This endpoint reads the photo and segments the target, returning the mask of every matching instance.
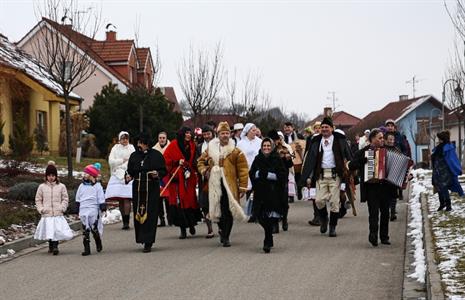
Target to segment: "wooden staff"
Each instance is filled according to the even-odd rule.
[[[181,166],[182,165],[179,165],[167,183],[163,189],[160,193],[160,197],[163,194],[171,182],[174,178],[176,174],[179,170]]]

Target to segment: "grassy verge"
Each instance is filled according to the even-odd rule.
[[[102,167],[101,172],[104,181],[108,181],[110,173],[110,170],[107,159],[82,158],[80,163],[76,163],[74,156],[73,159],[73,171],[83,171],[84,167],[90,164],[96,163],[96,162],[100,163]],[[32,156],[30,161],[37,164],[42,165],[45,167],[50,160],[55,161],[56,165],[61,168],[67,168],[67,158],[62,156],[43,156],[37,155],[39,156]]]
[[[16,204],[10,203],[6,203],[0,202],[0,229],[4,229],[8,228],[11,224],[15,224],[22,225],[28,223],[37,223],[41,217],[35,209]]]

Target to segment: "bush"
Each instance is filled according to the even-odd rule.
[[[12,156],[17,158],[21,160],[26,160],[30,155],[32,151],[33,147],[33,138],[28,134],[26,125],[24,119],[20,114],[16,114],[15,121],[13,125],[13,135],[9,135],[9,146],[12,151]]]
[[[36,148],[40,153],[41,155],[44,151],[48,151],[48,144],[46,132],[42,126],[39,126],[35,128],[34,133],[34,139],[36,144]]]
[[[77,214],[78,212],[77,203],[76,205],[75,198],[77,190],[68,190],[69,201],[68,206],[66,213],[67,214]]]
[[[11,187],[8,193],[8,199],[13,200],[19,200],[27,202],[34,202],[35,200],[36,193],[39,186],[39,183],[35,182],[23,182],[25,183],[21,183],[14,185],[16,186]]]

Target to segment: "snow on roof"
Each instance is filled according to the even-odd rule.
[[[63,91],[60,85],[53,81],[50,75],[44,74],[40,69],[35,59],[17,47],[12,43],[4,36],[0,34],[0,63],[7,66],[18,70],[24,73],[48,89],[55,93],[59,96],[63,96]],[[71,92],[69,96],[78,99],[82,99],[80,96],[73,92]]]
[[[410,105],[403,109],[401,114],[396,120],[395,119],[396,123],[402,119],[406,116],[411,112],[424,103],[429,100],[432,96],[430,95],[426,95],[422,97],[421,97],[415,101],[410,104]]]

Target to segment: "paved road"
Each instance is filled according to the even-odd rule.
[[[80,237],[60,245],[61,254],[56,257],[50,256],[44,248],[0,265],[0,299],[149,299],[254,299],[400,299],[402,290],[406,212],[406,201],[401,201],[399,207],[399,221],[391,222],[390,232],[392,245],[374,248],[367,242],[368,228],[366,204],[359,204],[359,216],[355,217],[350,214],[339,222],[337,239],[321,236],[318,228],[306,225],[311,209],[309,203],[298,202],[291,205],[289,231],[279,233],[275,238],[275,246],[271,254],[264,254],[261,249],[263,236],[259,224],[236,224],[233,229],[231,248],[221,248],[217,238],[210,240],[204,238],[205,228],[203,224],[197,227],[198,235],[179,241],[177,228],[171,227],[159,228],[155,251],[144,255],[141,246],[134,243],[133,231],[120,231],[120,224],[105,227],[104,252],[81,258],[82,245]]]

